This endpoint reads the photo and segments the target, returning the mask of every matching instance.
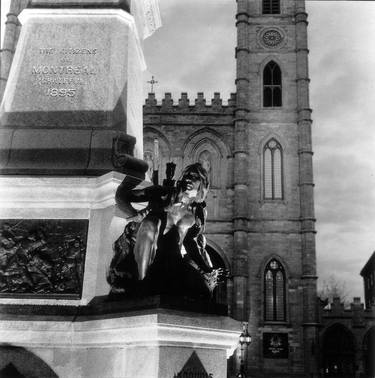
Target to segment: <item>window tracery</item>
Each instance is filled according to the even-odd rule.
[[[277,63],[270,61],[265,67],[263,71],[263,107],[282,107],[282,77],[281,70]]]
[[[264,317],[265,321],[286,321],[286,292],[285,271],[283,267],[276,259],[272,259],[267,265],[265,269],[264,276]]]
[[[283,199],[283,165],[282,146],[273,138],[268,141],[264,147],[263,152],[263,195],[264,199],[268,200]]]
[[[280,14],[280,0],[263,0],[263,14]]]

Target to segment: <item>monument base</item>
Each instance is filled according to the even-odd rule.
[[[2,270],[0,277],[0,304],[61,305],[83,306],[88,304],[94,297],[108,295],[110,287],[106,280],[106,273],[113,256],[112,244],[122,233],[126,224],[126,214],[120,212],[115,205],[115,192],[125,175],[115,172],[111,172],[99,177],[44,177],[22,176],[0,176],[0,230],[2,237],[0,241],[0,262]],[[141,186],[147,184],[134,178],[134,183],[138,182]]]
[[[237,321],[224,316],[167,309],[149,309],[111,313],[93,310],[91,314],[62,315],[40,315],[41,311],[40,307],[27,315],[11,314],[3,309],[0,324],[0,337],[5,346],[0,349],[0,373],[6,369],[25,376],[62,377],[116,377],[129,378],[204,377],[227,378],[227,359],[237,346],[240,327]]]
[[[236,348],[241,327],[237,322],[225,316],[225,309],[209,303],[177,298],[122,298],[118,296],[111,301],[106,298],[111,289],[105,278],[113,255],[112,244],[123,231],[126,224],[126,214],[120,213],[115,204],[115,191],[125,176],[115,171],[99,177],[50,177],[14,176],[0,177],[1,263],[7,267],[6,274],[0,275],[0,376],[23,377],[98,377],[102,378],[205,377],[226,378],[227,358]],[[129,177],[142,187],[148,184]]]

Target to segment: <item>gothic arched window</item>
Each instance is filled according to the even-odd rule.
[[[265,269],[264,276],[264,317],[265,321],[286,321],[286,287],[285,272],[283,267],[276,259],[272,259],[267,265]]]
[[[281,69],[274,61],[270,61],[265,67],[263,71],[263,107],[282,107],[282,82]]]
[[[282,150],[281,146],[275,139],[271,139],[265,144],[263,152],[263,193],[264,199],[268,199],[272,200],[279,199],[283,199],[283,161]]]
[[[280,0],[263,0],[263,14],[279,14],[280,12]]]

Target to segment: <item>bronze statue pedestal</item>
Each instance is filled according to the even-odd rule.
[[[12,362],[18,372],[25,376],[33,376],[38,369],[42,377],[79,378],[97,377],[148,378],[185,377],[184,373],[196,377],[204,377],[227,378],[227,359],[234,351],[237,346],[240,329],[238,322],[225,316],[196,312],[161,308],[157,303],[161,299],[153,298],[156,308],[137,309],[135,302],[133,311],[121,302],[116,303],[104,302],[78,308],[69,306],[51,306],[47,309],[33,306],[1,306],[2,318],[0,325],[0,335],[2,342],[14,347],[0,349],[0,369]],[[147,307],[144,302],[140,306]]]

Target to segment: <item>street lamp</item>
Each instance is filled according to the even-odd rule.
[[[247,378],[246,373],[244,361],[245,353],[245,348],[246,346],[246,351],[252,340],[250,335],[248,332],[248,322],[243,322],[242,327],[243,327],[242,332],[239,338],[239,340],[241,348],[241,352],[240,371],[236,377],[239,378]]]

